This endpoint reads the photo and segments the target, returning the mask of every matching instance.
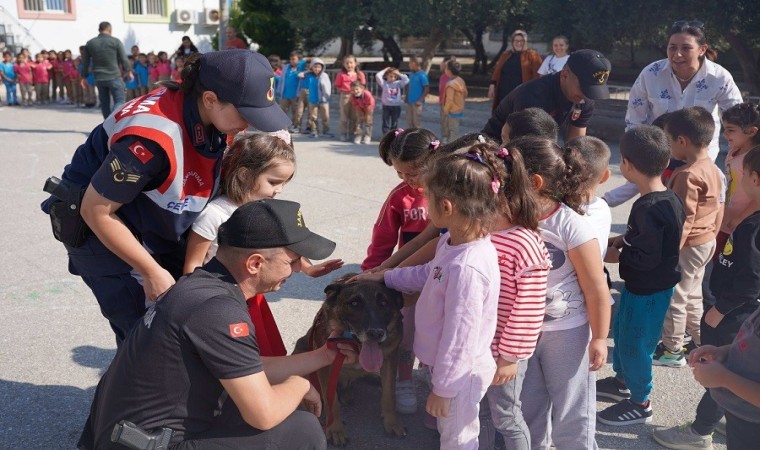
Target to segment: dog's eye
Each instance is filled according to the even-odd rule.
[[[379,303],[380,306],[383,307],[387,306],[387,301],[383,300],[382,299]]]
[[[350,302],[350,305],[353,307],[358,307],[360,303],[356,300],[354,300]]]

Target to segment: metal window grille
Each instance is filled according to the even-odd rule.
[[[163,17],[166,16],[165,0],[128,0],[128,9],[129,15],[138,15],[159,16]]]
[[[24,10],[27,11],[49,12],[56,13],[71,13],[70,0],[24,0]]]

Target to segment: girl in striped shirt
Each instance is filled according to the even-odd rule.
[[[529,357],[533,354],[543,321],[546,302],[547,279],[551,263],[547,249],[538,232],[539,205],[520,150],[514,146],[499,149],[497,154],[504,162],[508,176],[500,196],[501,214],[494,228],[500,230],[491,233],[491,240],[497,251],[500,274],[500,286],[496,334],[490,347],[497,364],[497,371],[486,395],[493,425],[503,437],[506,449],[530,449],[530,433],[521,412],[520,395]],[[488,433],[486,439],[492,439],[494,435],[491,426],[486,426]],[[484,448],[494,448],[490,443],[485,443]]]

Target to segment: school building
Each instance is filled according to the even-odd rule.
[[[136,43],[144,53],[163,50],[171,54],[180,46],[182,36],[188,35],[201,52],[212,51],[211,39],[219,30],[219,0],[0,0],[0,50],[4,47],[15,53],[25,46],[34,54],[43,49],[70,50],[76,55],[79,47],[98,34],[98,24],[105,20],[112,24],[113,36],[122,40],[127,50]]]

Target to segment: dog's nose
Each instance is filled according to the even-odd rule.
[[[367,330],[367,337],[375,341],[382,341],[385,337],[386,333],[384,329],[376,328],[372,329]]]

